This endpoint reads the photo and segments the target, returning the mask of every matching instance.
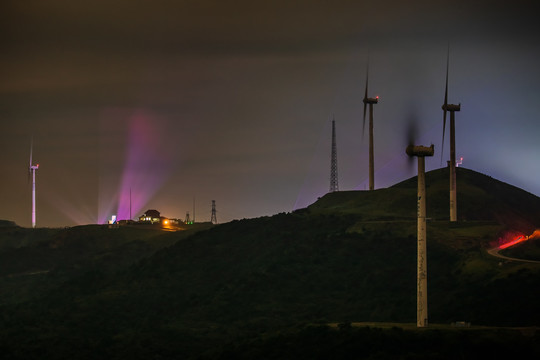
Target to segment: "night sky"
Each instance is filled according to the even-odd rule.
[[[31,187],[28,177],[30,143],[33,136],[35,162],[41,164],[37,174],[37,225],[54,227],[103,222],[113,214],[129,218],[129,192],[131,188],[133,219],[152,207],[168,217],[182,218],[196,206],[196,221],[210,221],[211,200],[216,200],[218,222],[288,212],[311,204],[329,190],[331,121],[335,115],[337,131],[339,190],[365,190],[368,185],[368,137],[362,138],[363,97],[368,53],[370,58],[370,96],[380,96],[379,104],[375,105],[375,187],[387,187],[416,174],[414,168],[408,167],[405,152],[407,122],[416,120],[418,144],[435,144],[435,156],[426,161],[427,170],[441,167],[442,109],[448,44],[450,48],[449,103],[461,103],[461,112],[456,113],[456,148],[464,166],[540,195],[540,39],[540,23],[533,1],[254,1],[250,0],[150,1],[27,1],[7,0],[0,4],[0,150],[2,167],[0,185],[0,218],[31,226]],[[449,138],[445,139],[444,167],[449,156]]]

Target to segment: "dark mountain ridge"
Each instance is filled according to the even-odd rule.
[[[97,257],[93,250],[84,261],[78,261],[73,275],[65,268],[60,282],[54,267],[47,273],[38,275],[41,282],[53,284],[37,296],[24,295],[17,301],[1,305],[0,346],[10,353],[37,354],[53,339],[65,339],[59,345],[65,355],[92,355],[98,347],[107,358],[116,352],[136,358],[153,357],[168,352],[193,357],[239,339],[256,339],[302,328],[310,324],[347,323],[362,321],[414,322],[416,314],[416,180],[412,178],[389,188],[372,191],[339,192],[328,194],[309,207],[287,214],[236,221],[216,226],[187,237],[180,232],[163,235],[161,250],[153,242],[153,236],[143,240],[152,249],[145,257],[142,251],[121,266],[107,267],[125,253],[125,247],[141,235],[124,234],[124,240],[118,241],[115,231],[104,227],[82,227],[40,241],[41,247],[55,245],[54,251],[83,242],[108,247],[109,258]],[[470,322],[474,324],[506,326],[539,326],[540,322],[537,301],[540,295],[540,265],[499,260],[484,251],[500,234],[509,231],[528,231],[540,225],[540,198],[471,170],[458,168],[458,224],[447,221],[448,185],[447,169],[427,173],[428,241],[429,315],[432,323]],[[24,277],[10,278],[5,274],[2,282],[25,287]]]

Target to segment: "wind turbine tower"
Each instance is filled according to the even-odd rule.
[[[442,161],[444,148],[444,141],[446,122],[446,116],[447,112],[450,112],[450,160],[448,164],[450,176],[450,221],[454,222],[457,221],[457,201],[456,178],[456,162],[455,139],[455,112],[460,110],[460,104],[457,105],[453,104],[448,104],[448,83],[449,61],[449,51],[448,49],[447,58],[446,85],[445,90],[444,104],[442,105],[443,115],[443,129],[441,153],[441,165]]]
[[[331,158],[331,162],[330,185],[330,192],[334,192],[339,190],[338,187],[338,178],[337,155],[336,135],[335,128],[335,118],[332,121],[332,135]]]
[[[417,202],[417,327],[428,327],[427,288],[427,249],[426,242],[427,238],[426,231],[426,212],[425,189],[425,156],[433,156],[434,152],[434,144],[430,147],[410,145],[406,149],[406,153],[410,156],[416,156],[418,159],[418,179]]]
[[[33,165],[32,161],[33,143],[33,139],[31,142],[30,156],[29,167],[29,173],[31,174],[32,178],[32,228],[36,227],[36,190],[35,186],[36,180],[36,172],[39,168],[39,164]]]
[[[374,161],[373,126],[373,104],[377,104],[379,97],[371,98],[368,97],[368,88],[369,66],[369,57],[368,60],[366,74],[366,80],[365,95],[363,101],[364,105],[363,118],[363,132],[362,136],[364,136],[365,125],[367,105],[369,105],[369,190],[374,190]]]

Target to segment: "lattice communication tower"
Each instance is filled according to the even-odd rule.
[[[330,183],[330,187],[329,191],[332,192],[339,191],[338,184],[338,176],[337,153],[336,136],[335,125],[335,121],[333,118],[332,123],[332,135],[331,158],[331,162]]]

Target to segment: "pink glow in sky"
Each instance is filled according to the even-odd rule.
[[[106,162],[111,149],[124,147],[125,154],[121,174],[115,173],[115,169],[105,164],[102,170],[102,183],[100,191],[100,197],[103,203],[100,207],[99,214],[99,222],[104,223],[111,215],[116,215],[119,220],[135,219],[143,213],[148,206],[156,208],[150,203],[152,198],[163,185],[175,165],[173,161],[175,150],[170,141],[165,141],[168,128],[166,119],[161,118],[147,110],[137,109],[128,113],[124,110],[113,109],[104,115],[106,125],[104,130],[106,138],[109,121],[117,121],[116,126],[126,126],[127,138],[124,143],[119,140],[109,139],[107,144],[103,144],[104,157]],[[111,129],[115,126],[111,125]]]

